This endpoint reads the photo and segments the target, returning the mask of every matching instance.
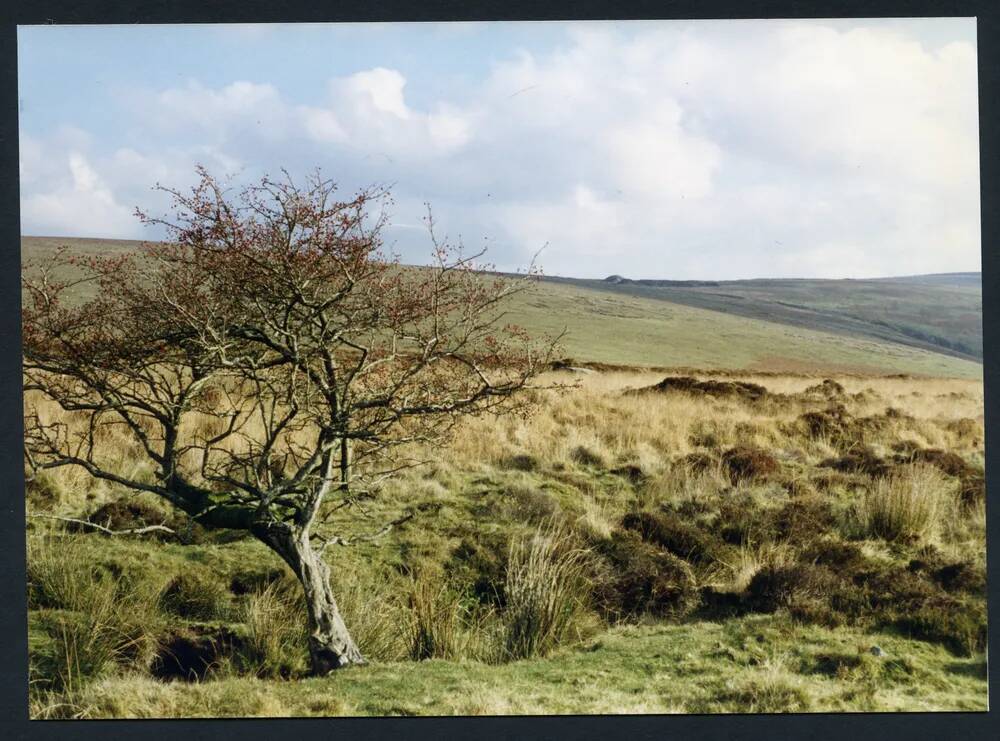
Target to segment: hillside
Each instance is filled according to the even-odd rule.
[[[358,512],[332,504],[319,527],[324,535],[361,532],[411,511],[414,517],[380,536],[325,550],[343,617],[370,662],[323,678],[306,678],[305,609],[296,581],[274,553],[242,532],[205,530],[153,497],[136,495],[61,467],[28,482],[29,632],[32,718],[237,716],[786,712],[985,710],[987,698],[982,384],[964,380],[832,377],[821,383],[799,377],[745,375],[665,387],[661,373],[605,372],[584,375],[574,389],[540,391],[538,414],[467,419],[446,446],[414,453],[435,462],[403,471]],[[579,564],[555,582],[564,627],[546,650],[513,654],[509,639],[525,603],[512,601],[526,587],[517,544],[556,542],[566,549],[556,562],[534,550],[540,564]],[[124,529],[166,522],[174,536],[109,537],[99,532],[75,532],[51,516],[67,516]],[[934,499],[931,510],[905,509],[896,534],[880,516],[882,497],[908,489]],[[124,471],[144,465],[120,425],[106,438]]]
[[[616,275],[601,281],[553,277],[547,281],[717,311],[739,316],[852,336],[892,342],[948,354],[960,358],[981,361],[983,352],[981,273],[956,273],[866,280],[772,279],[721,281],[630,280]]]
[[[903,281],[747,281],[713,284],[650,285],[548,277],[511,306],[507,318],[535,332],[568,330],[562,343],[565,354],[575,361],[651,367],[694,367],[708,369],[819,373],[889,374],[900,373],[981,379],[981,293],[978,288],[919,286]],[[119,253],[137,248],[135,241],[22,237],[22,262],[47,258],[63,243],[79,254]],[[879,326],[877,316],[917,316],[931,310],[933,324],[915,324],[919,331],[936,332],[937,344],[906,335],[895,325]],[[954,327],[954,340],[969,343],[969,354],[942,347],[946,327]]]
[[[790,712],[984,710],[987,703],[986,535],[982,366],[972,361],[866,337],[826,332],[562,282],[540,282],[519,297],[506,318],[539,332],[568,330],[563,349],[575,361],[618,366],[582,375],[553,368],[530,393],[535,413],[487,415],[459,420],[449,440],[411,443],[404,455],[427,465],[404,467],[373,490],[327,498],[315,528],[343,617],[368,662],[321,678],[308,677],[307,614],[298,581],[277,555],[244,531],[212,530],[148,492],[136,493],[68,466],[43,470],[26,482],[29,705],[32,718]],[[94,436],[112,475],[155,474],[140,431],[115,423]],[[68,440],[93,434],[85,420],[29,390],[24,414],[64,426]],[[216,418],[188,411],[181,443],[214,435]],[[134,243],[73,240],[77,254],[134,250]],[[63,240],[25,240],[25,257],[43,257]],[[698,367],[680,377],[652,366]],[[180,463],[197,476],[197,460]]]

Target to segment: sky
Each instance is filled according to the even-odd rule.
[[[735,279],[761,277],[863,277],[980,270],[978,123],[975,19],[931,19],[117,26],[31,26],[18,29],[21,217],[23,235],[160,239],[133,216],[136,207],[161,215],[170,205],[152,186],[190,187],[198,164],[238,185],[284,168],[297,178],[319,167],[346,198],[363,186],[390,185],[394,200],[385,239],[406,263],[425,263],[432,248],[422,220],[430,203],[439,236],[487,252],[489,260],[502,270],[525,268],[536,254],[545,274],[595,278]]]

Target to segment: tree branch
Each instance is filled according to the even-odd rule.
[[[47,514],[37,513],[28,513],[28,518],[40,518],[49,519],[71,523],[91,528],[112,536],[125,535],[135,535],[146,534],[152,532],[163,532],[173,535],[177,535],[174,530],[164,525],[153,525],[124,530],[112,530],[107,527],[87,520]]]

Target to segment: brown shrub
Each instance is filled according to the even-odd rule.
[[[197,571],[187,571],[176,575],[163,589],[159,596],[159,605],[164,611],[183,618],[198,620],[210,620],[227,619],[230,609],[230,593],[225,584],[213,574]]]
[[[964,478],[960,480],[959,498],[962,504],[968,506],[973,506],[984,502],[986,497],[985,478],[982,474],[977,473]]]
[[[744,543],[758,543],[771,542],[779,536],[773,518],[765,516],[756,502],[751,497],[731,497],[720,502],[714,526],[715,530],[723,541],[732,545],[740,545]]]
[[[229,584],[229,591],[233,594],[239,596],[263,590],[272,584],[286,578],[291,578],[291,572],[285,568],[275,568],[261,567],[261,568],[242,570],[235,573],[232,577]]]
[[[888,419],[895,419],[912,420],[915,418],[904,411],[894,407],[889,406],[884,410],[883,416]]]
[[[700,591],[700,606],[697,614],[700,619],[720,620],[745,614],[749,608],[747,598],[742,592],[722,591],[712,586],[705,586]]]
[[[150,672],[156,678],[166,680],[199,681],[204,679],[223,663],[245,647],[245,638],[226,627],[190,626],[175,630],[161,639],[161,647],[152,664]]]
[[[514,470],[529,472],[537,470],[539,466],[539,461],[533,456],[526,454],[517,454],[506,459],[503,463],[503,467]]]
[[[825,379],[820,383],[806,388],[803,393],[806,394],[820,395],[829,398],[839,397],[845,395],[845,388],[839,383],[831,379]]]
[[[692,562],[705,564],[727,560],[731,553],[731,547],[714,534],[679,519],[676,515],[644,511],[629,513],[623,519],[621,525],[623,529],[636,532],[646,541],[661,547],[676,556]]]
[[[945,429],[954,434],[960,443],[968,444],[974,447],[978,447],[981,443],[982,439],[983,431],[982,425],[972,418],[960,418],[962,419],[952,420],[945,425]]]
[[[770,514],[773,524],[773,530],[778,538],[797,543],[805,543],[833,529],[836,525],[836,515],[831,505],[827,500],[816,497],[804,497],[790,500],[779,509]]]
[[[799,416],[798,421],[800,425],[804,427],[809,437],[813,439],[826,438],[836,441],[847,437],[850,424],[852,418],[843,404],[831,404],[827,409],[823,410],[807,412]]]
[[[958,478],[960,482],[959,499],[964,505],[976,505],[985,500],[985,478],[983,472],[956,453],[935,448],[915,448],[899,455],[897,460],[912,462],[925,463],[936,468],[946,475]]]
[[[698,421],[692,427],[692,431],[688,438],[688,442],[694,447],[701,447],[711,449],[718,449],[721,445],[720,437],[714,426],[709,424],[704,421]]]
[[[757,401],[772,396],[765,387],[758,384],[739,381],[721,381],[711,380],[701,381],[691,376],[674,376],[665,378],[657,384],[648,387],[627,391],[628,394],[663,393],[674,391],[682,392],[698,396],[705,395],[721,398],[737,398],[749,401]]]
[[[837,584],[837,577],[827,567],[810,564],[796,564],[788,566],[771,566],[761,569],[752,579],[748,587],[749,599],[756,609],[762,612],[771,612],[783,608],[802,607],[811,602],[819,606],[826,602]]]
[[[86,517],[88,521],[115,531],[134,529],[146,526],[164,524],[169,518],[159,509],[142,501],[132,498],[128,499],[112,501],[101,506]],[[71,528],[92,532],[94,531],[84,526],[71,523]],[[155,537],[170,538],[169,534],[157,532]]]
[[[474,539],[466,537],[454,550],[446,567],[449,576],[457,582],[467,584],[480,603],[502,607],[505,603],[505,583],[509,550],[509,544],[501,535],[483,532]]]
[[[819,540],[801,552],[798,564],[766,567],[753,576],[743,601],[723,600],[722,604],[765,612],[786,609],[796,620],[832,626],[848,623],[880,628],[893,628],[911,637],[941,644],[961,656],[984,650],[986,642],[986,607],[982,598],[985,576],[981,567],[966,563],[937,566],[941,555],[933,549],[921,549],[921,557],[913,560],[909,567],[887,566],[868,561],[855,545]]]
[[[889,567],[875,566],[852,575],[852,584],[858,588],[855,601],[840,605],[843,610],[854,615],[868,614],[876,617],[908,612],[927,602],[943,596],[937,585],[904,567],[895,566]]]
[[[780,467],[777,461],[771,454],[764,450],[756,447],[743,445],[735,447],[725,452],[722,457],[722,464],[727,470],[734,485],[741,481],[747,481],[765,478],[778,471]]]
[[[688,614],[698,606],[699,596],[690,566],[684,561],[654,545],[643,541],[636,533],[618,531],[598,546],[597,551],[604,559],[604,567],[593,577],[595,606],[609,619],[635,618],[645,613],[659,616],[680,617]]]
[[[964,601],[946,596],[942,598],[927,601],[909,611],[900,614],[888,624],[910,637],[943,644],[954,653],[961,656],[968,656],[985,650],[987,643],[986,604],[981,601]]]
[[[937,546],[933,544],[928,543],[919,548],[916,552],[914,557],[909,562],[906,569],[911,572],[926,575],[946,565],[947,561]]]
[[[630,463],[629,465],[621,466],[611,470],[612,474],[620,476],[624,478],[634,485],[638,484],[645,480],[646,476],[641,467]]]
[[[138,529],[146,526],[163,525],[173,530],[173,534],[163,531],[151,531],[145,536],[163,540],[179,540],[184,544],[201,543],[207,539],[207,531],[200,525],[185,514],[178,512],[166,515],[156,507],[134,498],[109,502],[101,506],[86,517],[88,521],[114,531],[122,531]],[[76,531],[95,532],[83,525],[70,523],[68,529]]]
[[[802,563],[809,563],[820,566],[825,566],[841,574],[852,574],[867,567],[870,562],[857,545],[836,540],[822,539],[813,542],[799,553],[798,560]]]
[[[868,446],[861,446],[842,456],[828,459],[820,463],[819,467],[830,468],[841,472],[862,474],[872,477],[883,477],[889,474],[891,465],[878,455]]]
[[[899,455],[907,460],[911,460],[916,451],[920,450],[921,448],[920,444],[912,440],[901,440],[892,444],[892,449],[898,453]]]
[[[810,479],[818,491],[829,494],[835,491],[839,488],[847,487],[853,483],[850,475],[832,469],[828,469],[818,473],[814,473]]]
[[[944,566],[934,572],[932,578],[948,592],[962,592],[985,596],[986,578],[985,568],[981,565],[965,561],[961,561]]]
[[[798,426],[812,439],[825,438],[842,450],[848,450],[860,444],[864,444],[866,439],[883,436],[896,420],[914,421],[913,417],[890,407],[883,414],[857,418],[851,415],[843,404],[837,402],[829,405],[826,409],[804,413],[797,418]]]
[[[901,420],[911,422],[915,421],[912,416],[888,407],[885,414],[856,418],[850,426],[847,441],[854,443],[863,443],[867,437],[880,437],[886,434],[895,420]]]
[[[781,482],[782,486],[791,498],[798,498],[815,497],[818,493],[812,482],[807,479],[801,478],[792,478]]]
[[[503,498],[501,508],[504,514],[516,520],[532,523],[538,523],[557,517],[561,511],[560,507],[556,499],[547,491],[529,485],[517,484],[511,484],[502,493]]]
[[[979,475],[979,470],[955,453],[934,448],[914,450],[911,457],[912,462],[923,462],[934,466],[947,475],[963,478]]]
[[[593,466],[597,467],[605,465],[604,457],[598,452],[593,451],[584,446],[580,445],[573,449],[570,453],[570,458],[575,462],[584,466]]]

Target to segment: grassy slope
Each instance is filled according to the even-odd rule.
[[[652,366],[688,366],[704,368],[858,373],[863,374],[907,373],[980,379],[983,369],[979,363],[913,347],[861,337],[830,333],[677,304],[667,301],[545,281],[510,311],[510,319],[534,330],[557,332],[565,327],[568,332],[562,343],[568,355],[577,360]]]
[[[874,638],[852,630],[794,626],[778,640],[774,618],[755,617],[721,622],[699,622],[681,625],[645,625],[616,627],[580,649],[563,650],[552,656],[495,667],[471,662],[397,662],[350,669],[330,677],[289,683],[237,678],[180,686],[145,680],[109,680],[90,687],[77,699],[90,717],[170,717],[388,715],[449,715],[837,711],[885,711],[986,710],[985,661],[958,658],[939,647],[888,635],[876,637],[887,658],[876,660],[868,653]]]
[[[982,372],[980,363],[906,345],[877,340],[855,328],[860,334],[837,334],[808,328],[809,322],[823,324],[817,319],[803,320],[807,326],[796,326],[740,316],[734,306],[722,305],[702,308],[683,305],[685,288],[677,296],[657,293],[668,289],[651,289],[650,297],[632,295],[632,286],[610,287],[599,281],[552,282],[546,281],[518,300],[508,317],[534,331],[557,332],[568,329],[563,345],[567,354],[576,360],[644,366],[682,366],[721,369],[865,373],[870,374],[900,373],[980,379]],[[22,260],[46,259],[60,244],[68,244],[74,252],[85,254],[112,254],[133,249],[137,243],[124,241],[23,237]]]
[[[987,709],[985,656],[959,657],[941,646],[887,632],[874,632],[848,627],[831,628],[794,622],[784,616],[751,615],[717,621],[697,620],[680,623],[646,623],[609,628],[549,656],[495,666],[472,661],[378,661],[324,678],[281,681],[226,675],[202,683],[164,683],[145,677],[111,676],[61,698],[69,704],[56,712],[88,718],[177,718],[184,717],[458,715],[649,713],[973,711]],[[144,541],[109,540],[92,534],[83,539],[102,554],[95,562],[118,565],[136,578],[150,579],[200,569],[226,580],[236,574],[275,567],[276,558],[256,541],[185,546]],[[30,639],[33,657],[47,650],[45,633],[35,624],[40,613],[32,612]],[[387,543],[365,555],[381,561],[394,548]],[[877,644],[886,654],[877,660],[869,651]],[[335,554],[333,562],[343,568],[346,564]],[[350,560],[358,554],[338,551]]]
[[[955,276],[924,276],[871,280],[775,280],[767,279],[720,282],[716,285],[657,285],[634,283],[615,284],[597,280],[549,279],[577,286],[725,312],[730,314],[882,341],[888,341],[976,360],[982,360],[982,292],[979,274],[959,274]]]

